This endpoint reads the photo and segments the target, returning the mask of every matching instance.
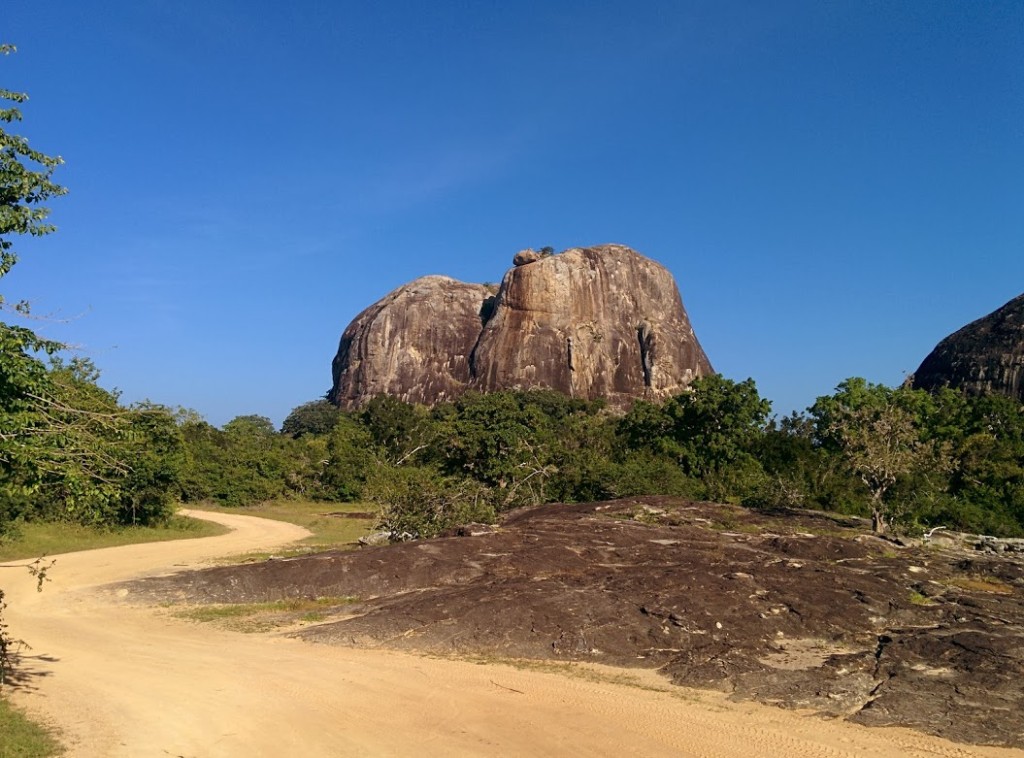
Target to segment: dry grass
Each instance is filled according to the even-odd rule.
[[[223,563],[257,562],[272,557],[291,557],[325,551],[350,549],[356,546],[359,538],[365,535],[372,529],[375,517],[367,514],[375,512],[375,506],[364,504],[277,500],[245,508],[209,507],[204,505],[201,509],[217,512],[242,514],[283,521],[305,527],[311,531],[312,535],[284,549],[271,552],[252,552],[226,559]]]
[[[1014,591],[1012,586],[998,579],[990,577],[964,576],[966,577],[955,577],[950,579],[945,582],[947,585],[957,587],[964,590],[985,592],[994,594],[1005,595],[1011,595]]]
[[[257,603],[245,603],[194,607],[173,612],[174,617],[202,623],[212,623],[222,628],[240,632],[257,633],[316,623],[329,618],[330,610],[356,602],[355,597],[320,597],[315,599],[299,598]]]

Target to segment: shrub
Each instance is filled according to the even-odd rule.
[[[492,522],[496,513],[489,500],[487,488],[471,480],[445,476],[434,468],[423,466],[394,466],[380,465],[374,467],[367,478],[363,494],[366,499],[379,504],[378,528],[390,533],[394,539],[408,539],[434,536],[451,527],[470,522]]]

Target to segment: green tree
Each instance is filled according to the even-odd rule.
[[[52,180],[53,171],[64,162],[59,156],[49,156],[30,147],[27,138],[9,133],[6,128],[0,126],[0,278],[8,274],[18,259],[10,235],[22,235],[43,236],[54,231],[56,227],[46,222],[51,210],[42,204],[54,197],[66,194],[67,189]],[[0,106],[0,124],[10,124],[21,121],[23,117],[18,106],[28,101],[27,94],[0,88],[0,99],[14,105]],[[0,44],[0,54],[7,55],[16,50],[12,45]],[[27,312],[28,304],[20,300],[14,307],[21,312]],[[7,299],[0,295],[0,304],[9,305]]]
[[[646,449],[618,451],[609,471],[606,487],[610,497],[619,498],[644,495],[667,495],[691,498],[703,497],[705,489],[701,482],[687,475],[674,459],[658,454]]]
[[[673,459],[690,479],[701,483],[704,496],[713,499],[744,499],[763,483],[764,473],[753,452],[766,427],[770,402],[760,397],[752,378],[739,383],[714,374],[696,379],[686,391],[659,404],[639,403],[621,420],[619,434],[626,448],[631,451],[643,450]]]
[[[811,409],[818,437],[822,444],[837,451],[852,471],[862,481],[868,493],[873,532],[882,533],[887,531],[893,518],[901,513],[901,501],[887,499],[887,495],[901,478],[926,471],[942,473],[948,470],[948,451],[936,440],[927,438],[922,420],[931,405],[928,393],[903,387],[895,389],[867,382],[861,378],[850,378],[840,384],[833,395],[820,397]]]
[[[36,411],[40,422],[25,429],[26,447],[33,451],[33,465],[22,467],[22,473],[31,482],[37,517],[72,520],[95,525],[151,523],[165,520],[170,514],[171,494],[176,490],[181,440],[169,410],[148,403],[127,409],[120,406],[117,395],[98,386],[99,373],[88,359],[76,358],[67,363],[54,358],[46,392],[38,397]]]
[[[807,417],[794,413],[787,417],[770,420],[753,453],[768,476],[763,488],[748,500],[749,504],[773,507],[805,507],[811,503],[812,494],[816,489],[816,475],[821,466],[819,449],[814,445],[813,428]]]
[[[376,527],[387,532],[396,540],[432,537],[453,526],[475,521],[489,522],[495,517],[486,488],[476,481],[463,477],[446,476],[433,466],[417,465],[391,465],[382,463],[371,468],[364,486],[364,493],[367,499],[380,505]]]
[[[24,430],[38,423],[34,410],[35,400],[44,390],[47,379],[45,367],[35,354],[40,353],[52,354],[60,348],[58,344],[41,338],[30,329],[0,321],[0,503],[7,503],[0,510],[0,539],[7,530],[12,501],[26,507],[35,483],[24,471],[25,464],[31,463],[31,455],[24,442]],[[28,100],[27,94],[0,88],[0,280],[8,274],[18,260],[11,235],[44,235],[54,230],[46,221],[50,210],[40,203],[66,192],[65,188],[52,181],[52,172],[62,161],[30,148],[27,139],[9,132],[5,126],[22,120],[19,106]],[[11,639],[3,618],[4,594],[0,588],[0,684],[4,681],[10,662],[8,655]],[[27,314],[28,306],[23,300],[11,304],[6,296],[0,291],[0,312],[13,308],[16,313]],[[0,44],[0,55],[6,56],[16,50],[12,45]]]
[[[328,435],[338,422],[342,412],[337,406],[325,399],[321,399],[302,404],[293,409],[285,419],[282,425],[281,433],[296,438],[306,435]]]
[[[571,411],[571,399],[554,392],[521,392],[505,391],[485,394],[467,393],[454,404],[454,417],[448,420],[444,452],[447,472],[456,475],[469,476],[487,486],[496,488],[500,498],[500,509],[548,501],[546,483],[556,472],[557,422]]]
[[[46,395],[49,377],[40,354],[53,354],[61,348],[60,344],[40,337],[30,329],[0,320],[0,496],[22,500],[29,494],[33,483],[25,474],[25,466],[31,467],[34,453],[33,446],[26,444],[25,430],[41,425],[38,409],[39,398]],[[19,235],[43,236],[55,230],[47,221],[50,211],[44,204],[52,198],[65,194],[67,189],[52,180],[53,171],[63,162],[60,157],[50,156],[30,147],[26,138],[9,132],[5,126],[22,121],[20,106],[29,100],[26,94],[0,88],[0,280],[9,273],[18,260],[13,237]],[[0,291],[0,309],[20,315],[27,315],[30,306],[24,301],[12,301]],[[1,44],[0,53],[5,56],[16,51],[12,45]]]
[[[592,502],[615,497],[618,472],[612,460],[615,440],[614,435],[614,421],[595,406],[589,406],[576,412],[565,415],[557,419],[551,446],[551,458],[554,470],[547,482],[546,491],[547,498],[561,502]]]
[[[185,450],[181,484],[181,498],[188,503],[209,500],[232,506],[244,506],[276,498],[298,497],[318,499],[333,496],[324,481],[324,472],[329,456],[329,442],[326,436],[311,434],[293,438],[275,431],[273,423],[265,416],[247,415],[234,418],[218,430],[200,418],[186,417],[180,420]]]
[[[745,500],[746,504],[758,507],[804,507],[858,514],[864,511],[864,493],[862,481],[853,474],[835,447],[820,445],[813,419],[804,414],[793,413],[789,416],[771,420],[755,447],[754,454],[764,469],[766,476],[763,486]]]
[[[183,464],[180,480],[180,494],[182,501],[194,503],[215,499],[224,487],[222,482],[226,468],[225,462],[227,441],[223,433],[200,417],[189,416],[179,419],[179,427],[184,446]]]
[[[287,474],[289,467],[283,438],[278,435],[271,420],[261,415],[246,415],[234,418],[223,426],[220,450],[221,469],[218,488],[214,493],[214,498],[228,505],[248,505],[283,496],[287,493]]]
[[[54,517],[70,517],[90,523],[115,523],[122,519],[121,500],[134,483],[128,478],[136,459],[132,450],[132,427],[137,418],[119,406],[117,397],[97,386],[98,371],[87,361],[78,358],[66,363],[55,359],[50,367],[44,360],[63,348],[59,343],[39,337],[29,328],[5,321],[0,322],[0,496],[37,516],[46,509]],[[44,236],[54,231],[45,202],[65,194],[67,189],[53,181],[53,173],[63,160],[31,148],[26,138],[10,133],[5,126],[22,121],[20,106],[28,100],[25,94],[0,88],[0,100],[10,105],[0,108],[0,279],[7,275],[19,259],[13,242],[19,235]],[[0,295],[0,308],[15,317],[29,315],[29,304]],[[1,45],[0,52],[5,55],[15,51],[11,45]]]
[[[184,441],[174,416],[169,408],[144,401],[128,409],[129,426],[127,438],[127,452],[130,457],[128,473],[122,493],[117,516],[120,523],[150,525],[166,521],[173,512],[180,486],[180,479],[184,463]]]
[[[932,395],[934,409],[927,420],[926,433],[935,443],[945,445],[951,452],[951,470],[947,485],[941,496],[931,497],[922,504],[922,520],[927,523],[944,525],[962,530],[1009,536],[1024,535],[1024,404],[1015,399],[1001,395],[970,396],[944,388]],[[908,487],[905,496],[919,497],[919,488]]]
[[[326,465],[323,471],[323,484],[326,497],[347,501],[354,501],[362,498],[364,486],[373,467],[379,463],[376,449],[370,432],[353,417],[343,413],[328,436]]]
[[[419,462],[438,440],[438,429],[426,408],[409,404],[388,395],[380,395],[372,399],[357,415],[359,423],[368,431],[379,454],[387,461],[396,464]]]
[[[23,456],[6,470],[8,512],[26,519],[70,520],[100,526],[163,522],[170,514],[181,465],[181,439],[172,414],[167,408],[147,403],[123,409],[116,396],[97,385],[98,372],[87,359],[75,359],[67,363],[55,358],[44,388],[33,400],[32,422],[20,431],[17,451]]]

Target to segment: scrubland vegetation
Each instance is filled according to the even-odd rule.
[[[429,536],[462,521],[492,521],[497,514],[519,506],[555,502],[580,502],[647,494],[669,494],[763,508],[804,507],[872,517],[878,532],[893,526],[912,531],[935,525],[999,535],[1024,534],[1024,410],[1018,402],[1002,397],[973,398],[948,390],[934,394],[849,379],[802,414],[771,419],[769,402],[759,396],[753,381],[736,382],[717,376],[696,380],[690,391],[658,404],[640,402],[626,415],[611,414],[598,402],[577,401],[549,391],[470,394],[453,403],[427,409],[380,396],[356,413],[344,413],[322,400],[296,407],[278,432],[262,417],[240,417],[219,430],[195,418],[180,425],[183,450],[179,496],[186,502],[216,501],[225,505],[243,505],[270,498],[308,498],[330,501],[369,501],[377,504],[380,526],[396,535]]]
[[[609,414],[600,403],[574,400],[550,391],[473,394],[429,410],[381,396],[356,413],[343,413],[322,399],[296,407],[279,431],[263,416],[242,416],[217,429],[194,414],[152,407],[119,409],[113,396],[106,400],[132,432],[128,437],[101,429],[93,437],[95,457],[110,460],[124,447],[146,446],[141,468],[116,476],[79,467],[72,482],[53,472],[22,497],[6,499],[5,523],[59,521],[109,526],[163,523],[178,503],[246,506],[267,501],[372,502],[381,527],[397,535],[429,536],[462,521],[492,521],[499,513],[523,505],[588,501],[647,494],[669,494],[763,508],[805,507],[873,517],[880,532],[890,524],[907,531],[935,526],[1002,535],[1024,534],[1024,408],[1004,397],[970,397],[948,390],[934,394],[849,379],[802,414],[774,419],[752,380],[736,382],[716,376],[696,380],[690,391],[658,404],[640,402],[626,415]],[[73,381],[89,385],[92,397],[104,394],[91,378],[72,373]],[[10,489],[16,487],[17,471],[9,467],[2,482]]]
[[[873,517],[878,531],[893,527],[910,531],[935,526],[1007,536],[1024,534],[1024,408],[1013,399],[885,387],[850,378],[803,413],[774,419],[752,380],[736,382],[717,376],[698,379],[687,392],[658,404],[640,401],[625,415],[610,414],[600,402],[583,402],[547,390],[468,395],[453,403],[425,409],[380,396],[355,413],[344,413],[322,399],[296,407],[278,431],[264,416],[242,416],[217,429],[195,414],[153,406],[125,408],[96,384],[96,373],[58,363],[41,371],[41,378],[101,409],[58,434],[14,438],[5,444],[11,454],[0,471],[2,529],[49,521],[107,528],[166,525],[177,503],[247,506],[268,501],[372,502],[381,528],[398,535],[429,536],[463,521],[490,521],[509,508],[553,502],[581,502],[648,494],[668,494],[762,508],[805,507]],[[46,460],[68,459],[51,469]]]

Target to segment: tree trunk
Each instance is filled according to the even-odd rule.
[[[872,529],[874,534],[885,534],[888,530],[889,525],[880,503],[874,503],[872,506]]]

